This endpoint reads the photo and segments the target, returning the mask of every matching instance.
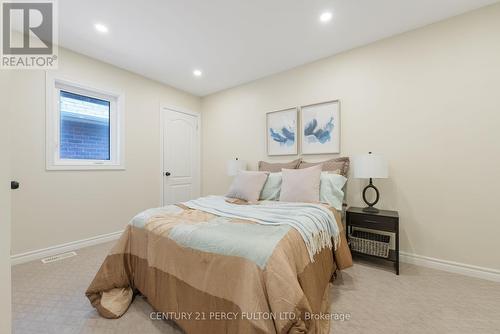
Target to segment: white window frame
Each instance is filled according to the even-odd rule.
[[[121,170],[125,169],[124,160],[124,94],[111,91],[99,88],[93,85],[82,84],[71,80],[54,77],[47,72],[46,77],[46,170]],[[59,146],[60,142],[60,91],[62,90],[99,99],[110,101],[110,160],[61,159]]]

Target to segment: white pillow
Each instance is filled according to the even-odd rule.
[[[235,177],[230,187],[229,191],[226,195],[226,197],[235,198],[241,199],[250,202],[256,202],[259,200],[259,196],[268,176],[268,172],[244,171],[239,171]]]
[[[282,183],[280,195],[280,201],[291,202],[319,202],[320,179],[322,168],[320,164],[309,168],[299,169],[282,169]]]
[[[333,174],[326,172],[322,172],[320,182],[320,201],[328,204],[332,207],[340,211],[342,210],[342,206],[344,195],[343,188],[347,180],[344,176],[337,174]]]
[[[269,174],[266,182],[265,183],[260,195],[260,200],[269,200],[274,201],[279,200],[282,181],[282,174],[283,173],[280,172],[276,173],[271,173]]]

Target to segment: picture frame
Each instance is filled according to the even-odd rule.
[[[293,107],[291,108],[283,109],[266,113],[266,138],[267,156],[275,156],[298,155],[298,107]]]
[[[301,154],[305,155],[316,154],[335,154],[340,153],[340,133],[341,129],[340,108],[340,100],[332,100],[303,106],[300,107],[300,130]]]

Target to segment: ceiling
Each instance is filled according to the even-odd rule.
[[[59,0],[59,43],[64,47],[156,80],[196,95],[203,96],[288,69],[393,35],[419,27],[496,2],[497,0],[282,0],[149,0],[143,1],[105,0]],[[333,19],[326,24],[318,21],[319,15],[326,10],[333,12]],[[94,26],[97,22],[108,26],[109,32],[104,34],[96,31]],[[199,69],[204,73],[198,78],[192,74],[194,69]]]

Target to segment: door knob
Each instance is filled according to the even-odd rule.
[[[169,176],[172,174],[169,172],[165,172],[165,176]]]
[[[14,190],[19,188],[19,182],[15,181],[11,181],[11,189],[12,189]]]

